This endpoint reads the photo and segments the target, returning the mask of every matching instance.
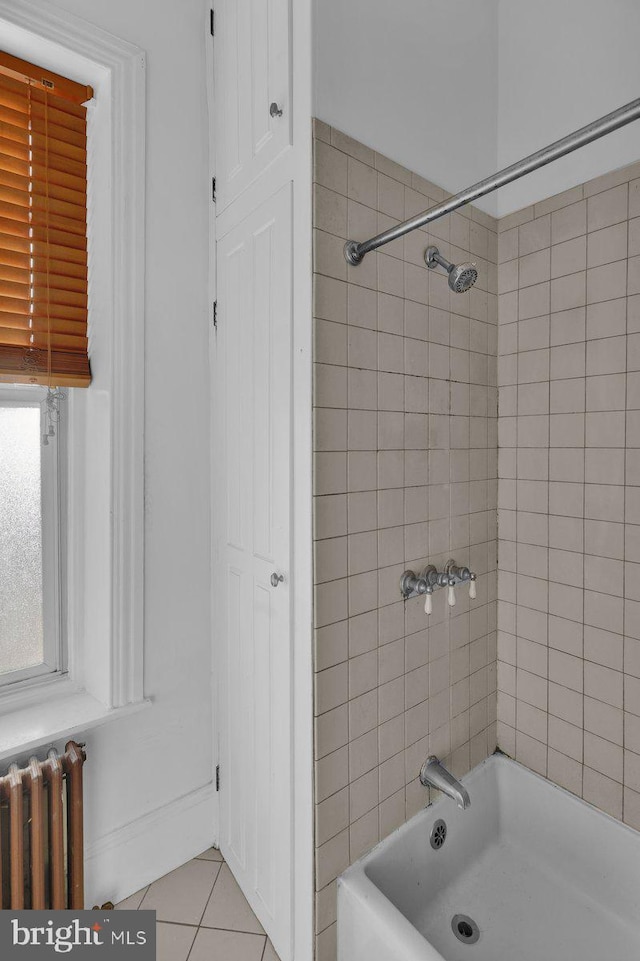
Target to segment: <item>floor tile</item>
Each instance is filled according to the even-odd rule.
[[[141,902],[148,890],[148,886],[138,891],[115,905],[115,910],[137,910],[140,906]]]
[[[197,859],[216,861],[222,862],[224,859],[222,853],[217,849],[212,847],[208,849],[201,854],[197,856]]]
[[[151,884],[140,906],[143,909],[157,910],[157,921],[175,922],[186,924],[199,924],[208,899],[221,866],[218,862],[194,859],[166,876]]]
[[[264,934],[263,930],[232,875],[227,864],[223,863],[202,921],[202,925],[211,928],[221,928],[237,931]]]
[[[179,925],[168,923],[158,922],[156,926],[156,936],[157,942],[156,961],[187,961],[198,928],[194,926]]]
[[[229,931],[200,928],[188,961],[261,961],[265,942],[265,936]]]

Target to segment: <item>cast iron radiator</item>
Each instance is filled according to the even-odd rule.
[[[83,766],[86,757],[84,747],[70,740],[61,756],[52,748],[44,761],[33,757],[23,769],[12,763],[6,775],[0,778],[0,909],[84,909],[83,822]]]

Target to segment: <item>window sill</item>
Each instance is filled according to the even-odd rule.
[[[33,703],[30,697],[26,697],[22,707],[14,702],[10,711],[0,716],[0,762],[26,755],[45,745],[86,732],[110,721],[136,713],[150,706],[152,701],[146,699],[119,708],[108,708],[93,696],[77,688],[70,680],[58,680],[50,686],[51,696],[42,698],[42,691],[38,703]]]

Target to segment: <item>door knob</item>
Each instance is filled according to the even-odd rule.
[[[275,572],[271,573],[270,581],[271,585],[275,588],[279,585],[278,584],[284,581],[284,576]]]
[[[283,110],[279,107],[278,103],[274,101],[270,105],[270,115],[272,118],[279,117],[283,116]]]

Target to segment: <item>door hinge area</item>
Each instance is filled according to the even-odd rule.
[[[214,176],[212,179],[212,200],[215,204],[216,200],[216,179]]]
[[[218,764],[216,767],[216,792],[220,792],[220,767]]]
[[[217,329],[218,323],[218,310],[217,299],[213,304],[213,325],[215,329]]]
[[[211,36],[215,36],[215,14],[213,9],[211,9],[210,12],[210,32]]]

